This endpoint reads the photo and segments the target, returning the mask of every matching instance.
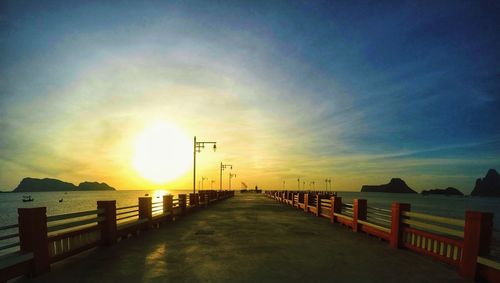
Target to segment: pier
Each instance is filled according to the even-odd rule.
[[[443,240],[428,233],[413,237],[414,241],[429,244],[430,252],[427,245],[419,244],[427,253],[408,248],[405,243],[412,242],[412,237],[401,239],[393,236],[393,225],[375,224],[362,211],[371,209],[364,200],[357,200],[350,209],[337,197],[314,194],[286,192],[269,192],[265,194],[236,194],[233,198],[233,191],[222,194],[213,193],[181,195],[177,198],[166,196],[163,203],[152,203],[150,198],[140,198],[137,207],[107,209],[115,212],[115,216],[107,214],[104,206],[113,204],[100,202],[98,225],[76,231],[100,231],[88,240],[91,244],[80,244],[80,248],[65,250],[64,242],[54,244],[59,238],[51,237],[46,262],[38,262],[35,255],[24,268],[18,267],[17,271],[30,276],[19,277],[15,282],[69,282],[76,279],[86,282],[108,281],[141,282],[313,282],[466,282],[472,280],[459,272],[468,250],[463,241],[453,240],[461,249],[443,244],[444,260],[428,254],[435,249],[440,255],[440,245],[436,245],[437,241],[425,240],[432,237]],[[476,262],[473,266],[474,278],[495,282],[498,270]],[[138,218],[127,224],[112,225],[104,220],[127,217],[123,210],[135,210]],[[420,230],[409,227],[398,217],[399,236],[411,230],[416,235]],[[405,204],[398,204],[400,215],[412,213]],[[63,218],[48,216],[49,230],[54,230],[51,220]],[[24,254],[37,254],[41,250],[25,251]],[[378,210],[380,216],[388,213],[383,210]],[[156,212],[156,207],[163,207],[164,211]],[[1,269],[2,275],[6,275],[6,269]],[[65,232],[60,235],[76,235]],[[330,216],[333,210],[333,222]],[[23,225],[20,221],[20,233]]]

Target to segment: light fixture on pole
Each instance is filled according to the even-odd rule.
[[[222,172],[227,168],[231,169],[232,171],[232,165],[227,164],[223,164],[221,161],[220,168],[220,191],[222,191]]]
[[[201,184],[201,190],[203,190],[203,185],[205,180],[208,180],[208,178],[204,177],[202,177]]]
[[[230,173],[229,176],[229,190],[231,190],[231,179],[237,176],[235,175],[237,174],[234,174]]]
[[[285,180],[283,180],[283,190],[285,190]]]
[[[300,178],[297,179],[298,185],[298,191],[300,191]]]
[[[331,179],[325,179],[325,187],[326,191],[328,191],[330,187],[331,190]]]
[[[196,137],[197,136],[194,136],[193,151],[194,155],[193,156],[193,193],[196,193],[196,153],[200,153],[202,148],[203,149],[205,148],[205,144],[213,144],[213,149],[215,153],[216,149],[216,142],[197,142]]]
[[[314,192],[315,188],[315,181],[311,181],[310,184],[310,189],[312,184],[312,189]]]
[[[211,184],[210,189],[213,190],[213,185],[215,182],[215,180],[211,180]]]

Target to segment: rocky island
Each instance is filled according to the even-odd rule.
[[[12,192],[39,192],[62,191],[92,191],[113,190],[117,190],[110,186],[105,183],[91,182],[82,182],[77,186],[71,183],[62,181],[61,180],[48,178],[40,179],[27,177],[23,179],[17,187]]]
[[[423,195],[441,195],[452,196],[450,195],[464,196],[464,194],[460,191],[458,189],[451,187],[449,187],[445,189],[436,189],[424,190],[420,193]]]
[[[376,185],[363,185],[361,189],[361,192],[375,192],[396,193],[411,193],[415,194],[418,193],[409,187],[407,185],[402,179],[398,178],[392,178],[388,184]]]
[[[498,172],[494,169],[489,169],[485,177],[483,178],[477,178],[475,186],[470,196],[498,197],[500,197],[500,176]]]

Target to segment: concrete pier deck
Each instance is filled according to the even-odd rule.
[[[98,248],[78,255],[52,266],[52,271],[36,278],[20,278],[16,282],[204,282],[397,282],[465,282],[453,268],[430,258],[404,250],[393,249],[386,243],[363,234],[355,233],[337,224],[331,225],[327,219],[321,218],[278,204],[262,195],[238,194],[233,198],[216,204],[201,212],[192,214],[177,221],[128,239],[109,247]]]

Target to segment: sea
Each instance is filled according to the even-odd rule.
[[[192,190],[122,190],[118,191],[91,191],[69,192],[38,192],[28,193],[35,200],[31,202],[21,202],[26,193],[0,193],[0,227],[17,223],[17,208],[46,207],[48,216],[96,209],[96,201],[101,200],[116,200],[118,207],[134,205],[138,204],[138,198],[147,195],[153,197],[153,202],[161,201],[162,195],[169,194],[175,195],[192,193]],[[466,197],[435,195],[423,196],[419,194],[368,193],[339,191],[338,196],[342,197],[342,203],[352,203],[354,199],[366,199],[369,207],[374,207],[390,209],[392,202],[411,203],[411,211],[447,217],[463,219],[467,210],[475,211],[490,212],[494,213],[493,253],[500,256],[500,198]],[[0,230],[0,236],[16,232],[5,230]],[[0,246],[7,244],[11,240],[0,241]],[[10,250],[0,250],[1,255]]]

